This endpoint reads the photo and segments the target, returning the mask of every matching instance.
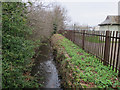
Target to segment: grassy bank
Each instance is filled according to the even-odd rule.
[[[61,35],[60,34],[56,34],[51,38],[55,41],[53,41],[55,48],[60,48],[56,50],[59,52],[60,52],[58,56],[57,54],[57,59],[60,59],[57,61],[61,62],[62,65],[60,66],[64,67],[63,72],[67,74],[63,75],[67,77],[66,78],[70,80],[66,80],[64,80],[70,84],[69,88],[70,87],[79,87],[81,83],[82,87],[93,87],[106,88],[104,87],[116,88],[120,87],[120,83],[117,77],[117,73],[116,73],[109,67],[105,66],[94,56],[87,53],[83,50],[78,47],[78,46],[74,44],[70,41]],[[63,56],[64,58],[64,60],[61,60],[60,57]],[[67,52],[68,56],[66,57],[65,58]],[[69,78],[67,78],[68,77],[69,75]],[[67,71],[64,71],[65,70]]]

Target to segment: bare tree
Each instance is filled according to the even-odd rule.
[[[28,15],[29,25],[33,27],[33,31],[32,38],[36,40],[36,39],[40,39],[41,37],[45,37],[47,38],[51,36],[53,32],[54,33],[55,33],[59,30],[64,28],[65,26],[65,22],[67,19],[66,11],[67,12],[62,6],[52,3],[53,4],[46,4],[48,5],[41,3],[43,2],[38,2],[40,3],[35,4],[37,3],[33,3],[33,5],[29,5],[28,8],[29,13]]]
[[[58,30],[63,29],[64,29],[66,24],[65,25],[65,21],[67,21],[67,10],[61,6],[59,5],[54,5],[53,8],[53,13],[52,17],[53,23],[52,21],[53,25],[54,32],[55,34]]]

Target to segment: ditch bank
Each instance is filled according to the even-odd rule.
[[[62,79],[61,81],[62,83],[63,88],[83,88],[81,89],[88,88],[118,88],[120,87],[118,78],[116,73],[109,67],[103,65],[103,63],[101,63],[99,59],[98,59],[94,56],[85,52],[85,51],[81,49],[76,45],[74,44],[63,36],[59,34],[56,34],[51,37],[51,44],[54,50],[55,59],[57,63],[58,70]]]
[[[73,72],[75,71],[71,69],[74,69],[74,65],[72,65],[72,63],[70,61],[70,57],[65,50],[64,47],[63,48],[60,44],[59,46],[58,40],[63,39],[63,37],[58,37],[57,39],[56,35],[53,35],[51,39],[51,44],[54,51],[54,53],[53,53],[55,57],[56,58],[54,58],[57,65],[58,70],[61,77],[61,84],[62,88],[81,88],[82,89],[84,85],[83,84],[81,85],[80,83],[76,85],[76,79],[74,77],[76,73],[77,72]],[[67,68],[70,66],[72,68]]]

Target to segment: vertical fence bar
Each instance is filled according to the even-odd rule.
[[[71,35],[71,41],[73,41],[73,37],[72,30],[70,31]]]
[[[68,39],[70,40],[70,35],[69,31],[67,31],[68,35]]]
[[[119,38],[118,47],[119,45],[118,50],[117,60],[117,62],[120,57],[120,31],[119,33]],[[120,79],[120,59],[118,63],[119,63],[119,69],[118,76]]]
[[[112,60],[113,56],[112,53],[113,55],[113,50],[114,38],[113,39],[112,37],[112,42],[111,51],[110,64],[110,68],[112,64],[112,62],[113,58]],[[115,31],[113,31],[113,37],[114,37]]]
[[[82,35],[83,33],[82,38],[82,49],[84,49],[84,45],[85,37],[85,30],[83,30],[83,31]]]
[[[71,37],[71,31],[69,29],[69,38],[70,42],[71,40],[72,35]]]
[[[105,46],[105,42],[104,37],[105,39],[104,35],[105,33],[106,32],[102,31],[102,36],[103,34],[102,39],[102,43],[103,41],[102,48],[102,58],[104,61],[104,52]]]
[[[65,30],[64,32],[66,39],[68,37],[67,30]]]
[[[74,44],[75,42],[75,29],[74,31]]]
[[[99,45],[98,50],[98,55],[100,58],[100,46],[101,48],[100,41],[100,36],[98,36],[98,41]],[[98,35],[100,35],[100,32],[98,30]]]
[[[94,49],[93,54],[96,55],[96,47],[94,42],[95,42],[93,39],[93,44],[94,48],[93,51]],[[95,34],[94,36],[95,32],[94,30],[93,33],[92,33],[94,38],[95,38]],[[92,44],[92,43],[91,42],[91,44]]]
[[[120,62],[119,60],[120,56],[119,57],[120,53],[119,54],[120,50],[120,32],[119,34],[118,45],[117,58],[116,64],[116,68],[115,72],[117,72],[118,66],[119,61]]]
[[[72,38],[72,43],[73,41],[74,36],[73,33],[73,29],[71,32]]]
[[[79,39],[80,37],[79,41],[79,45],[81,48],[81,40],[82,42],[81,34],[81,30],[79,33]]]
[[[105,43],[104,36],[105,32],[103,30],[102,32],[102,43],[103,41],[102,48],[102,57],[104,61],[104,53]]]
[[[115,60],[116,62],[115,58],[116,54],[117,43],[117,39],[118,31],[116,31],[115,41],[114,45],[115,43],[114,51],[113,64],[113,69],[112,67],[113,71],[115,67]]]
[[[104,65],[108,65],[109,57],[109,53],[110,55],[109,51],[110,53],[110,45],[111,41],[110,34],[111,36],[110,31],[106,31],[105,46],[104,55],[104,63],[103,61]]]
[[[119,42],[118,47],[119,45],[118,49],[118,53],[117,58],[118,60],[120,57],[120,32],[119,34],[119,40],[118,44]],[[118,76],[120,79],[120,61],[118,62],[119,64],[119,69]]]
[[[91,38],[90,31],[87,30],[87,34],[86,34],[87,36],[86,37],[85,40],[87,41],[85,42],[85,49],[87,50],[88,53],[91,53],[91,51],[90,51],[90,44],[92,43],[90,42],[89,38]],[[87,34],[88,34],[88,35]]]
[[[100,50],[101,48],[101,60],[102,58],[101,63],[103,59],[103,55],[102,50],[103,46],[102,35],[102,30],[100,33],[100,38],[101,46]]]
[[[100,38],[101,46],[100,51],[101,53],[100,54],[102,59],[102,32],[100,32]]]
[[[86,38],[87,38],[87,39],[89,50],[90,53],[93,53],[92,49],[93,47],[91,40],[91,39],[93,35],[92,36],[92,31],[89,31],[88,35],[89,34]],[[90,39],[89,40],[89,38],[90,38]]]
[[[97,55],[99,58],[99,50],[100,52],[99,47],[100,47],[99,40],[99,36],[96,36],[97,40],[95,41],[97,48]],[[96,35],[99,35],[99,31],[98,32],[97,30]]]

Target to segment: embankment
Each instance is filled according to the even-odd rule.
[[[101,63],[99,59],[98,59],[94,56],[87,53],[83,50],[81,49],[76,45],[67,39],[63,36],[59,34],[56,34],[51,37],[51,43],[54,50],[55,51],[56,59],[58,65],[58,69],[60,74],[62,78],[62,84],[64,87],[65,88],[118,88],[119,86],[119,82],[117,77],[117,73],[116,73],[108,66],[104,66],[103,63]]]

